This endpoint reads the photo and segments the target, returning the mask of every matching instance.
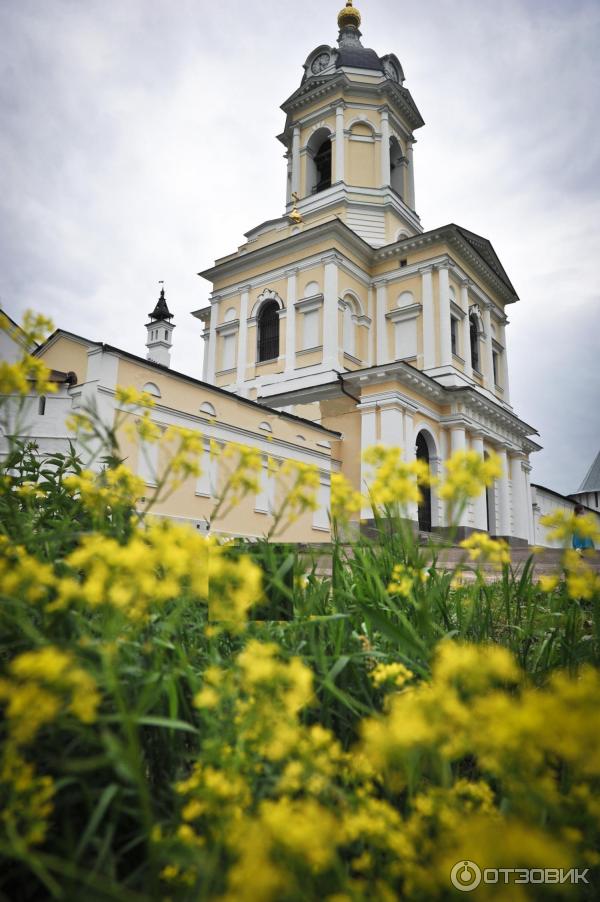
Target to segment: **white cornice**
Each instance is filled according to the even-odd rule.
[[[396,308],[385,314],[385,318],[394,323],[416,318],[422,313],[422,306],[419,302],[408,306]]]
[[[306,313],[316,310],[318,310],[322,307],[324,300],[323,294],[319,294],[314,296],[296,301],[294,305],[295,309],[299,312]]]

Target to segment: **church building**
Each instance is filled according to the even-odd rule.
[[[281,104],[287,120],[279,137],[286,158],[285,213],[252,229],[239,249],[200,274],[212,283],[211,305],[193,313],[202,322],[205,347],[203,380],[236,395],[317,423],[341,436],[336,444],[341,470],[357,489],[365,489],[366,476],[361,453],[376,442],[403,447],[406,459],[423,458],[435,475],[453,451],[470,448],[483,455],[493,451],[502,459],[503,475],[492,489],[471,504],[460,523],[464,531],[477,528],[519,543],[534,542],[529,455],[539,449],[536,430],[518,417],[510,403],[507,337],[508,310],[519,298],[490,241],[455,223],[424,231],[417,210],[415,187],[415,134],[425,123],[407,86],[401,62],[392,52],[382,56],[362,43],[361,15],[350,0],[338,15],[338,45],[321,44],[308,55],[299,87]],[[445,527],[443,507],[433,487],[411,516],[423,531]]]
[[[209,305],[192,313],[201,324],[204,347],[203,373],[185,374],[171,369],[175,325],[163,287],[145,325],[147,358],[59,329],[37,351],[53,372],[58,391],[46,399],[31,398],[29,434],[44,453],[67,449],[73,438],[67,427],[69,414],[93,405],[109,427],[123,417],[116,386],[132,386],[153,395],[152,418],[161,431],[173,425],[199,431],[204,439],[201,478],[188,478],[155,512],[221,534],[255,537],[268,534],[284,491],[272,474],[296,461],[318,471],[318,511],[307,511],[279,538],[316,544],[330,538],[329,502],[331,473],[343,472],[356,490],[367,493],[369,472],[362,462],[363,451],[378,443],[402,448],[406,460],[423,459],[436,477],[454,451],[465,449],[501,457],[502,477],[463,512],[459,532],[485,531],[516,544],[547,544],[542,516],[559,508],[571,511],[578,500],[598,515],[599,467],[597,459],[577,494],[567,497],[530,482],[530,455],[539,449],[536,430],[518,417],[510,402],[508,335],[508,312],[520,298],[489,240],[454,222],[424,231],[416,208],[415,134],[425,123],[407,86],[401,62],[393,53],[380,54],[363,45],[360,13],[349,0],[339,14],[337,46],[322,43],[306,57],[299,86],[282,104],[286,122],[278,138],[285,150],[285,188],[281,215],[251,229],[240,247],[200,274],[212,284]],[[258,451],[263,465],[259,491],[217,524],[211,516],[227,475],[225,446],[238,443]],[[421,532],[443,531],[448,524],[434,484],[407,514]],[[129,465],[151,486],[160,463],[158,450],[134,446],[123,433],[123,452]],[[368,522],[373,513],[367,505],[354,519]]]

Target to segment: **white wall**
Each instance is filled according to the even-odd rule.
[[[572,514],[577,502],[537,485],[532,485],[531,489],[535,535],[535,544],[544,547],[562,547],[562,543],[556,540],[550,542],[547,537],[547,529],[539,522],[545,515],[552,514],[559,510]],[[600,528],[600,514],[593,513],[597,520]]]

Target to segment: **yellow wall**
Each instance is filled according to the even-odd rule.
[[[87,380],[88,356],[88,348],[92,348],[94,344],[85,345],[74,339],[60,335],[49,348],[43,349],[39,356],[43,359],[47,366],[58,371],[75,371],[79,384]]]

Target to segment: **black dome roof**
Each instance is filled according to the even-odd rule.
[[[337,54],[336,68],[344,67],[350,67],[375,70],[382,70],[382,63],[378,55],[373,49],[365,48],[358,44],[349,46],[341,44]]]

